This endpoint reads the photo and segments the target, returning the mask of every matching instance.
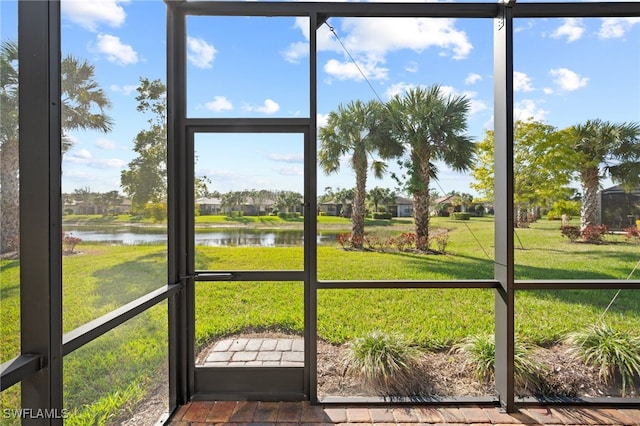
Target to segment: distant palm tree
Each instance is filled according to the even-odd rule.
[[[329,113],[327,125],[319,129],[319,136],[321,143],[319,154],[319,160],[322,170],[327,174],[339,171],[343,157],[350,155],[350,165],[355,174],[356,180],[355,191],[351,215],[352,223],[351,242],[354,247],[361,248],[363,243],[364,233],[366,190],[367,171],[370,165],[375,177],[382,177],[386,169],[386,163],[382,161],[402,154],[402,146],[391,138],[389,122],[386,118],[383,106],[380,102],[373,100],[365,102],[358,100],[349,103],[345,106],[340,105],[337,110]],[[379,159],[375,159],[375,155],[379,155]]]
[[[429,185],[432,178],[437,178],[437,169],[433,161],[442,161],[456,171],[466,171],[473,165],[474,144],[465,133],[467,129],[467,116],[469,109],[469,100],[463,96],[447,96],[437,84],[428,88],[415,88],[402,95],[397,95],[389,101],[387,105],[397,138],[410,148],[409,159],[405,164],[408,168],[408,191],[413,194],[415,228],[418,248],[422,250],[428,249],[429,227]]]
[[[0,118],[0,183],[0,226],[3,230],[0,234],[0,253],[17,250],[19,246],[19,175],[18,82],[18,46],[15,41],[7,40],[0,43]],[[71,140],[67,136],[67,131],[78,130],[96,130],[107,132],[111,130],[114,121],[104,112],[110,108],[110,103],[104,91],[94,79],[94,66],[71,56],[66,56],[61,62],[61,107],[62,148],[63,154],[71,145]]]
[[[640,123],[627,123],[617,124],[597,119],[569,127],[568,131],[571,147],[577,156],[575,163],[580,178],[583,194],[581,212],[581,227],[598,223],[598,194],[601,179],[607,175],[614,181],[629,187],[640,183]]]

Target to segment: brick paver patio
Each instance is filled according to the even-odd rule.
[[[414,406],[318,405],[312,405],[308,402],[197,401],[182,406],[170,420],[169,425],[177,426],[227,424],[256,424],[264,425],[287,424],[349,424],[404,425],[423,424],[488,426],[493,425],[566,425],[585,426],[599,425],[640,426],[640,408],[593,408],[562,406],[521,408],[517,413],[505,414],[495,407],[477,406],[444,407]],[[238,338],[218,341],[199,365],[215,367],[238,366],[304,366],[304,344],[302,338]]]
[[[561,408],[551,407],[521,408],[518,413],[508,414],[500,412],[498,408],[478,406],[441,407],[408,406],[370,407],[359,405],[337,405],[315,406],[305,402],[280,402],[213,401],[209,402],[193,402],[181,407],[168,424],[174,426],[228,424],[256,424],[264,425],[287,424],[322,424],[361,425],[365,424],[388,425],[471,425],[478,426],[501,425],[569,425],[584,426],[603,425],[636,426],[640,425],[640,409],[627,408],[623,409],[590,408],[565,406]]]

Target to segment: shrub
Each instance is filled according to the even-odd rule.
[[[449,217],[455,220],[470,220],[471,215],[469,214],[471,213],[463,212],[452,212]]]
[[[495,339],[493,335],[475,335],[467,338],[462,342],[451,349],[456,352],[465,354],[467,357],[467,363],[474,364],[474,371],[478,379],[486,382],[491,380],[494,376],[495,372]],[[515,348],[514,365],[514,377],[516,385],[525,388],[531,385],[537,386],[542,380],[548,368],[534,358],[533,353],[537,346],[520,342],[516,342]]]
[[[350,245],[350,234],[348,233],[341,233],[336,235],[336,239],[343,249]]]
[[[640,242],[640,229],[637,227],[632,226],[624,229],[626,239],[629,240],[635,240],[636,242]]]
[[[407,249],[411,248],[415,245],[416,239],[416,235],[413,233],[401,233],[398,237],[393,240],[398,250],[399,251],[403,251]]]
[[[607,232],[607,228],[606,225],[594,225],[588,224],[581,232],[582,239],[586,242],[594,243],[598,243],[603,242],[604,236]]]
[[[434,241],[438,251],[445,254],[447,245],[448,245],[449,237],[448,233],[440,233],[442,234],[438,234],[433,237],[433,241]]]
[[[82,239],[78,237],[74,237],[71,233],[62,233],[62,239],[63,249],[64,253],[68,253],[70,254],[74,253],[75,248],[81,241],[82,243]]]
[[[580,229],[578,226],[574,226],[568,225],[561,228],[561,232],[563,237],[567,237],[571,242],[576,241],[580,238],[581,234]]]
[[[390,213],[387,213],[375,212],[371,214],[371,218],[375,220],[388,220],[392,219],[392,217]]]
[[[566,336],[565,341],[569,347],[568,353],[581,359],[587,364],[598,368],[600,378],[606,383],[615,378],[617,373],[621,379],[621,387],[622,396],[625,396],[628,387],[634,390],[634,376],[640,377],[640,336],[633,336],[614,329],[605,324],[591,326],[585,330],[571,333]]]
[[[559,200],[554,202],[552,207],[548,213],[546,217],[550,220],[559,220],[563,214],[570,216],[580,216],[580,207],[581,205],[579,201],[567,200]]]
[[[362,378],[366,385],[385,395],[394,395],[406,393],[410,389],[414,374],[414,370],[418,363],[420,355],[419,351],[408,344],[402,336],[382,333],[374,330],[363,337],[355,339],[347,345],[348,350],[343,361],[346,367],[346,371]]]

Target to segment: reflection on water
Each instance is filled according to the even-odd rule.
[[[201,246],[260,246],[265,247],[288,246],[301,246],[303,242],[303,232],[298,230],[261,231],[256,230],[235,230],[231,231],[198,232],[195,235],[195,244]],[[110,231],[106,230],[66,230],[67,233],[79,238],[86,242],[100,242],[115,245],[131,245],[166,243],[167,237],[165,233],[150,233],[119,230]],[[318,234],[317,239],[318,244],[325,244],[335,242],[335,234]]]

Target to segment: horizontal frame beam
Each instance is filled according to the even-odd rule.
[[[589,18],[626,17],[640,16],[640,4],[628,2],[592,2],[578,3],[575,2],[571,3],[516,3],[513,7],[513,18],[551,18],[556,17],[560,18],[579,17]]]
[[[0,392],[5,390],[41,369],[42,359],[40,355],[36,354],[24,354],[5,362],[0,365]]]
[[[300,282],[304,281],[304,271],[297,271],[292,271],[195,271],[194,281],[300,281]]]
[[[454,4],[442,3],[370,3],[320,2],[256,2],[250,3],[233,1],[217,2],[199,1],[182,3],[178,6],[186,15],[225,16],[269,16],[292,17],[309,16],[312,12],[324,17],[434,17],[463,18],[494,18],[498,12],[498,4],[486,3],[458,3]]]
[[[640,280],[515,280],[515,290],[571,290],[575,289],[590,290],[597,290],[640,289]]]
[[[400,280],[361,281],[359,280],[319,280],[317,287],[319,289],[391,289],[395,288],[400,289],[429,288],[450,288],[454,289],[473,288],[477,288],[494,289],[500,286],[499,281],[489,280],[461,280],[457,281],[441,280],[424,281]]]
[[[498,3],[393,3],[295,2],[255,2],[251,3],[234,1],[222,2],[199,1],[197,2],[184,2],[177,7],[187,15],[203,16],[265,16],[295,17],[306,16],[315,13],[324,18],[333,17],[384,17],[461,18],[493,18],[498,15],[499,7]],[[640,16],[640,6],[636,3],[625,2],[549,3],[513,3],[513,18],[591,17],[595,18]]]
[[[182,284],[171,284],[163,287],[149,293],[127,304],[104,315],[77,328],[68,333],[63,336],[63,342],[62,351],[65,356],[82,346],[101,336],[132,318],[145,311],[173,295],[182,289]]]
[[[310,120],[307,118],[275,118],[269,119],[257,118],[218,119],[208,118],[199,118],[195,119],[186,119],[186,127],[189,132],[196,133],[307,133],[310,125]]]

